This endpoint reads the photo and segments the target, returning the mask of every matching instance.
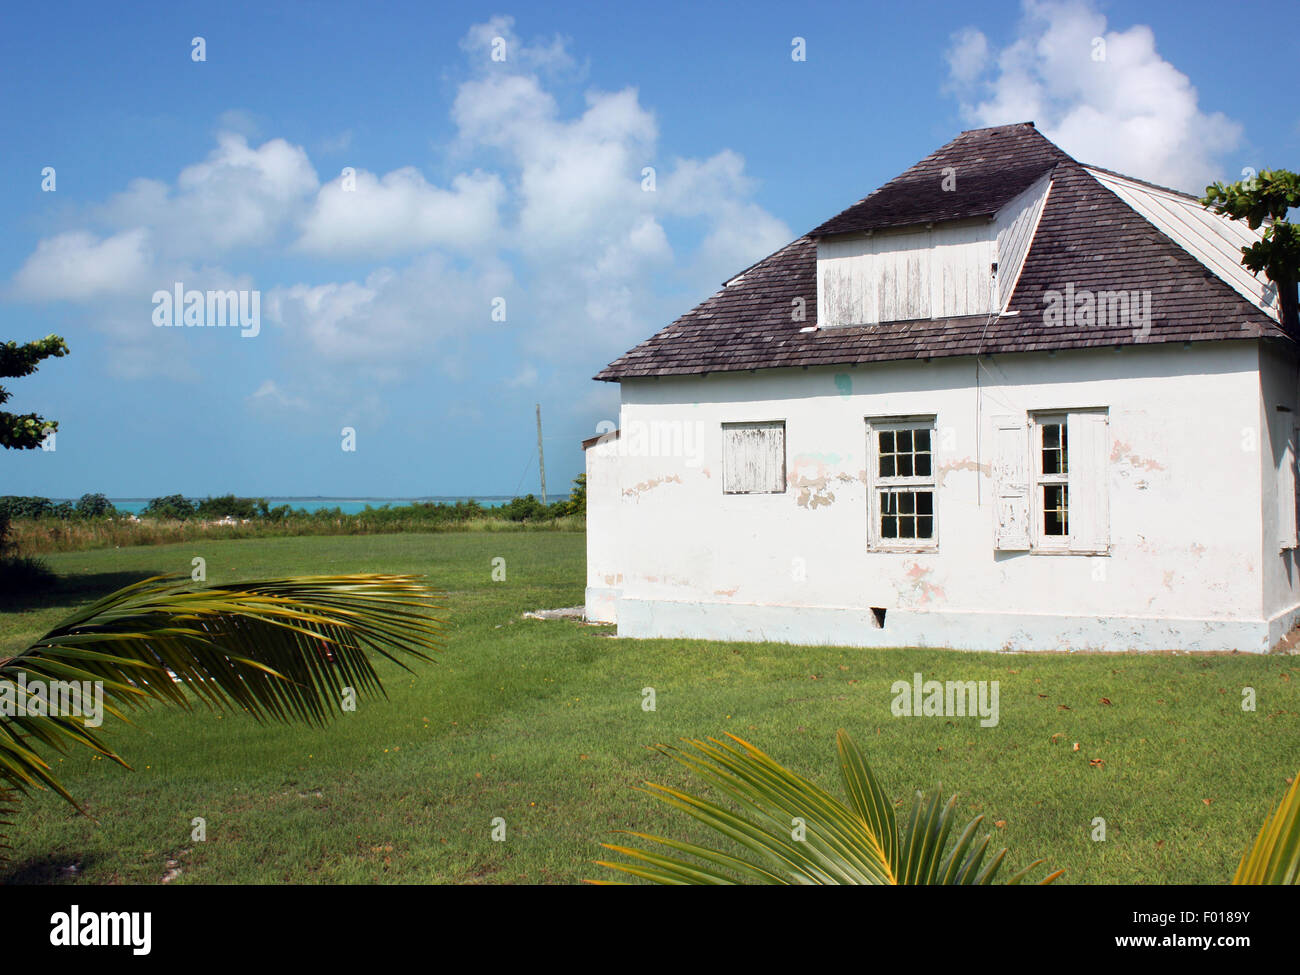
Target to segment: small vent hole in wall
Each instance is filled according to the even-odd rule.
[[[877,628],[883,628],[885,623],[886,609],[881,607],[872,607],[871,609]]]

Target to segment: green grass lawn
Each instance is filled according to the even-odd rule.
[[[842,796],[835,769],[834,732],[846,727],[898,799],[937,780],[962,793],[959,811],[983,815],[1014,869],[1041,855],[1074,883],[1221,883],[1229,880],[1242,851],[1300,763],[1300,668],[1295,657],[980,654],[610,639],[610,628],[519,619],[523,611],[582,602],[585,538],[576,532],[257,538],[52,555],[47,562],[64,578],[56,590],[26,604],[0,602],[0,655],[20,647],[75,605],[147,574],[188,570],[193,556],[204,556],[212,583],[296,573],[371,571],[421,573],[449,593],[449,638],[438,662],[410,673],[382,666],[390,699],[368,699],[325,729],[257,724],[241,713],[150,711],[129,726],[107,728],[133,772],[81,752],[53,760],[64,782],[99,820],[93,823],[47,792],[22,801],[8,834],[13,847],[0,878],[12,882],[158,883],[176,860],[179,883],[570,882],[613,874],[590,863],[621,827],[699,837],[683,819],[634,789],[644,778],[687,786],[687,774],[645,745],[732,732]],[[970,718],[894,718],[889,685],[918,671],[935,680],[1000,680],[1000,724],[989,729]],[[1256,688],[1258,710],[1242,711],[1242,687]],[[492,582],[492,559],[506,558],[507,581]],[[206,841],[191,841],[192,818],[206,819]],[[1106,820],[1106,841],[1091,841],[1094,816]],[[645,687],[656,689],[657,711],[641,709]],[[491,840],[496,816],[506,822],[505,842]]]

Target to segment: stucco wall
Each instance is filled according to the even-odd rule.
[[[875,646],[928,645],[984,649],[1267,649],[1260,462],[1243,452],[1243,430],[1261,431],[1259,351],[1253,341],[1008,356],[981,360],[979,390],[973,358],[624,382],[618,444],[589,449],[588,606],[613,605],[622,635],[755,639]],[[1102,556],[994,552],[990,466],[992,416],[1098,406],[1109,410],[1110,552]],[[867,551],[866,417],[934,414],[939,548],[930,554]],[[723,495],[720,466],[720,423],[783,419],[786,424],[787,490],[775,495]],[[1269,606],[1292,598],[1272,585]],[[872,607],[885,610],[884,627],[877,627]]]
[[[587,573],[585,615],[588,620],[611,623],[617,622],[617,601],[622,595],[623,554],[628,543],[619,529],[624,506],[621,502],[620,469],[616,436],[607,435],[608,447],[589,447],[585,450],[587,498]]]
[[[1300,598],[1300,564],[1296,549],[1283,549],[1279,543],[1277,528],[1286,516],[1282,510],[1289,500],[1280,496],[1279,480],[1289,475],[1278,470],[1293,459],[1283,454],[1281,439],[1285,430],[1300,421],[1300,405],[1297,376],[1300,365],[1294,352],[1274,343],[1263,343],[1259,350],[1260,419],[1261,503],[1263,531],[1261,536],[1262,608],[1264,617],[1270,621],[1270,639],[1274,643],[1295,624]]]

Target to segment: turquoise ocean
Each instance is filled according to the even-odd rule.
[[[417,498],[339,497],[266,497],[267,504],[273,508],[283,504],[295,509],[310,512],[323,508],[331,509],[338,508],[345,514],[359,513],[367,507],[377,508],[385,506],[396,507],[418,502],[451,504],[473,500],[486,507],[496,507],[511,500],[510,496],[430,496]],[[125,513],[138,514],[147,506],[149,498],[112,498],[111,501],[118,510]],[[553,497],[548,494],[548,501],[562,500],[568,495],[558,495]]]

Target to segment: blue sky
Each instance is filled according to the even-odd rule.
[[[0,18],[0,123],[3,127],[0,263],[0,340],[63,334],[72,353],[9,385],[14,411],[37,411],[61,422],[55,449],[0,455],[0,493],[66,497],[99,490],[112,496],[513,494],[536,490],[534,403],[543,406],[549,488],[559,493],[583,467],[579,442],[617,414],[617,387],[589,380],[603,365],[709,295],[728,276],[823,221],[966,128],[1030,119],[1078,159],[1190,190],[1250,167],[1300,168],[1300,105],[1292,98],[1300,35],[1293,2],[1258,2],[1242,13],[1218,3],[1093,3],[745,4],[560,4],[294,3],[8,5]],[[188,289],[237,289],[260,296],[260,330],[155,328],[153,294],[181,282]],[[342,451],[342,427],[356,430],[356,451]],[[792,60],[792,38],[805,38],[806,61]],[[44,167],[54,167],[55,191],[41,191]],[[193,60],[193,37],[204,38],[206,61]],[[505,321],[492,321],[495,298],[505,299]]]

